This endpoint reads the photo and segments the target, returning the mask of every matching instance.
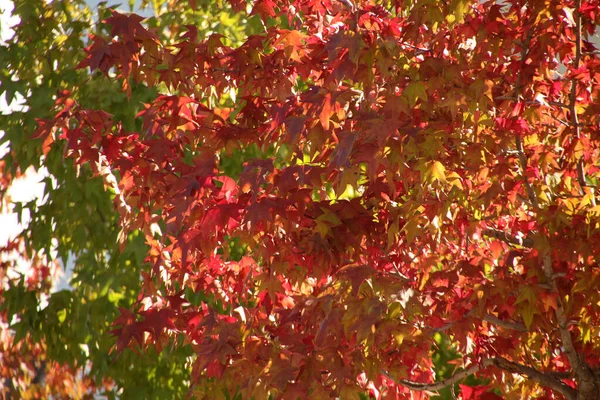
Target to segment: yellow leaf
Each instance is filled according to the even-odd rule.
[[[461,190],[463,190],[463,186],[460,177],[457,173],[452,171],[446,174],[446,179],[448,183],[452,186],[454,186]]]
[[[456,0],[451,3],[452,16],[454,17],[454,21],[451,22],[457,21],[455,22],[459,23],[463,23],[465,14],[469,11],[470,3],[470,2],[463,0]]]
[[[338,184],[335,188],[336,196],[337,194],[338,199],[346,199],[350,200],[356,197],[360,197],[360,193],[356,189],[357,185],[358,187],[357,181],[360,172],[357,167],[352,168],[347,168],[343,171],[340,179]]]
[[[419,228],[418,217],[412,217],[414,218],[410,218],[404,226],[402,230],[406,233],[406,239],[407,243],[411,243],[413,241],[417,234],[420,229]]]
[[[591,342],[592,332],[591,328],[588,324],[581,326],[581,334],[583,342],[584,343],[589,343]]]
[[[399,316],[402,311],[402,306],[400,302],[401,301],[393,301],[388,307],[388,315],[390,319],[393,319]]]
[[[534,304],[528,302],[523,304],[520,308],[520,313],[527,328],[528,329],[530,328],[533,321],[534,314],[537,313],[537,309]]]
[[[318,219],[315,219],[316,226],[315,229],[320,235],[323,239],[324,238],[328,236],[331,235],[331,229],[329,223],[326,222]]]
[[[398,333],[394,334],[395,339],[398,345],[401,345],[403,342],[405,335],[402,333]]]
[[[589,209],[588,208],[588,212],[595,215],[596,216],[600,216],[600,206],[596,206]]]
[[[446,182],[445,167],[438,161],[434,161],[426,171],[424,175],[424,182],[432,183],[437,180],[442,182]]]
[[[515,300],[515,304],[518,304],[524,301],[535,304],[536,300],[536,295],[534,291],[530,287],[526,286],[522,286],[520,290],[519,295],[516,301]]]
[[[422,291],[429,279],[430,275],[428,268],[427,270],[423,271],[419,288],[420,291]]]
[[[397,237],[399,230],[399,220],[395,218],[394,222],[389,225],[387,232],[388,237],[387,238],[387,249],[388,249],[394,244],[397,242]]]

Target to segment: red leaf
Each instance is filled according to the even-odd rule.
[[[479,400],[484,393],[488,390],[488,386],[468,386],[463,384],[459,384],[460,389],[463,400]]]
[[[276,3],[271,0],[257,0],[254,4],[254,6],[250,15],[259,14],[262,20],[265,21],[270,17],[274,17],[278,14],[275,11],[275,7]]]
[[[357,134],[353,132],[341,132],[338,134],[339,142],[333,154],[332,155],[332,159],[330,163],[330,168],[338,170],[340,167],[344,167],[348,165],[349,158],[352,152],[353,147],[357,137]]]
[[[330,92],[325,94],[323,100],[321,110],[319,114],[319,119],[324,129],[329,129],[330,119],[334,112],[335,100]]]

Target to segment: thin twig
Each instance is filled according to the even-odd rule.
[[[528,248],[532,248],[534,244],[534,240],[531,236],[527,236],[523,238],[520,238],[505,231],[499,229],[491,228],[487,228],[482,231],[483,235],[489,236],[505,242],[509,244],[516,245]]]
[[[570,127],[571,126],[570,123],[559,118],[552,114],[544,114],[546,115],[553,119],[561,124],[566,127]]]
[[[490,366],[494,365],[494,359],[486,359],[479,365],[473,365],[463,370],[456,373],[451,377],[439,382],[431,383],[421,383],[405,380],[399,380],[398,383],[412,390],[421,391],[427,390],[428,391],[437,391],[452,385]],[[385,376],[393,380],[393,379],[386,371],[382,371]]]
[[[570,118],[571,126],[574,131],[576,139],[580,139],[581,135],[576,106],[577,106],[577,81],[574,76],[571,80],[571,89],[569,99]],[[575,40],[576,42],[575,57],[573,61],[573,67],[576,71],[580,66],[581,54],[582,29],[581,28],[581,16],[578,10],[579,6],[576,5],[575,11],[576,25],[575,32],[576,36]],[[583,189],[586,185],[585,178],[585,172],[583,160],[583,154],[577,162],[577,175],[579,184],[583,194]],[[577,0],[576,4],[580,4],[581,0]]]
[[[520,133],[516,133],[516,149],[520,155],[518,156],[527,193],[531,203],[536,209],[539,205],[535,192],[526,175],[528,161],[524,150],[522,137]],[[525,40],[525,42],[522,47],[521,56],[521,73],[518,75],[513,97],[517,99],[519,98],[521,89],[522,71],[524,69],[529,51],[529,47],[534,31],[533,27],[531,27]]]
[[[502,320],[490,314],[485,314],[481,319],[487,322],[501,327],[507,329],[509,329],[521,332],[527,332],[527,329],[525,325],[517,322],[513,322]],[[456,324],[464,321],[472,315],[475,311],[475,309],[471,309],[470,311],[466,313],[462,319],[456,321],[450,322],[440,327],[435,328],[431,327],[427,327],[434,332],[443,332],[449,329]]]
[[[546,101],[547,104],[563,108],[569,108],[569,105],[561,102],[553,101]],[[496,100],[508,100],[515,101],[519,100],[515,97],[511,96],[497,96],[493,99]],[[540,101],[535,99],[533,100],[527,100],[523,102],[527,105],[539,104],[540,105],[544,104]]]
[[[502,320],[492,315],[488,314],[483,317],[483,320],[492,324],[499,326],[503,328],[521,332],[527,332],[527,329],[525,325],[517,322],[513,322]]]

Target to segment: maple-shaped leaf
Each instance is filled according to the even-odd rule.
[[[220,204],[210,209],[203,218],[201,223],[202,231],[202,235],[205,237],[209,237],[219,232],[228,232],[238,225],[240,206],[235,203],[223,203],[225,204]]]
[[[425,182],[432,183],[436,181],[446,182],[446,169],[442,163],[438,161],[434,161],[429,164],[426,168],[423,175],[423,179]]]
[[[407,87],[402,91],[402,96],[405,97],[408,103],[409,107],[415,107],[418,100],[427,101],[428,97],[425,84],[419,81],[409,83]]]
[[[367,265],[354,265],[349,265],[342,267],[337,273],[339,276],[347,279],[351,281],[352,295],[354,296],[357,294],[361,284],[367,279],[373,276],[375,270],[371,266]]]
[[[153,334],[155,341],[165,329],[176,329],[171,319],[174,315],[174,311],[168,308],[158,309],[153,307],[144,311],[140,311],[140,314],[143,318],[139,325],[143,329]]]
[[[89,67],[91,72],[92,72],[99,68],[106,76],[114,63],[114,57],[112,57],[109,43],[104,38],[94,35],[90,35],[91,45],[86,48],[87,57],[80,62],[77,66],[77,68],[82,68]]]
[[[42,151],[45,157],[50,150],[55,140],[54,133],[55,135],[56,127],[51,121],[43,120],[37,120],[38,127],[34,134],[32,135],[31,139],[36,139],[41,138],[43,142],[42,143]]]
[[[265,21],[269,18],[277,16],[275,11],[276,3],[271,0],[256,0],[252,9],[251,15],[255,14],[259,14],[262,20]]]
[[[144,18],[134,13],[128,14],[119,13],[117,10],[110,10],[112,15],[106,19],[106,23],[112,25],[111,36],[122,36],[126,43],[133,43],[137,39],[149,39],[158,42],[156,35],[152,32],[149,31],[141,25],[141,22]]]
[[[286,57],[294,61],[300,62],[305,53],[303,49],[304,47],[304,42],[307,37],[308,36],[297,30],[289,30],[291,31],[282,30],[280,33],[281,35],[277,41],[275,42],[275,46],[282,46]]]
[[[319,119],[324,129],[329,129],[330,123],[330,118],[334,113],[336,101],[333,94],[328,92],[324,95],[323,99],[320,113],[319,114]]]
[[[350,156],[355,142],[357,138],[357,134],[353,132],[341,132],[337,135],[339,139],[339,142],[335,149],[330,163],[330,167],[334,169],[338,169],[347,165]]]
[[[117,336],[117,342],[111,351],[115,349],[118,356],[125,348],[129,347],[131,340],[135,339],[139,346],[143,345],[144,338],[143,340],[144,329],[140,326],[134,313],[130,310],[119,307],[120,316],[114,321],[113,326],[118,327],[110,331],[112,335]]]

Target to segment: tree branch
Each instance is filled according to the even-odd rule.
[[[575,348],[570,332],[562,298],[559,292],[555,281],[555,277],[550,254],[545,254],[542,260],[544,273],[552,291],[558,295],[557,300],[557,306],[555,313],[557,320],[563,349],[576,376],[579,384],[580,390],[592,393],[596,388],[594,375],[591,370],[580,357]]]
[[[527,193],[529,199],[534,208],[538,208],[539,204],[535,192],[526,175],[528,161],[524,151],[522,135],[519,133],[515,135],[516,137],[516,149],[518,152],[519,161],[523,176],[523,179]],[[528,55],[530,42],[533,36],[534,28],[530,27],[528,34],[522,47],[521,56],[521,70],[525,67],[525,63]],[[513,98],[519,99],[521,88],[522,72],[517,77]]]
[[[570,120],[571,126],[574,131],[576,138],[579,139],[581,135],[576,106],[577,104],[577,81],[574,76],[571,80],[571,89],[569,99]],[[582,29],[581,28],[581,16],[579,12],[581,0],[576,0],[576,4],[574,12],[576,21],[575,34],[576,34],[575,43],[576,41],[575,57],[573,61],[573,67],[576,71],[580,66],[581,54]],[[583,154],[579,159],[577,165],[577,171],[578,181],[582,191],[586,185],[585,178],[585,173],[583,159]]]
[[[544,373],[530,367],[510,361],[502,357],[496,357],[483,360],[480,364],[471,366],[463,370],[456,373],[451,377],[439,382],[427,383],[422,383],[405,380],[399,380],[397,383],[416,391],[437,391],[455,384],[469,376],[487,368],[493,366],[508,372],[525,376],[534,381],[565,396],[569,400],[576,400],[577,396],[576,390],[567,385],[550,373]],[[385,371],[381,371],[387,378],[396,381]]]
[[[527,329],[525,325],[517,322],[512,322],[503,320],[489,314],[488,314],[483,317],[483,320],[492,324],[497,325],[505,329],[509,329],[521,332],[527,332]]]
[[[569,107],[568,105],[561,102],[551,101],[547,101],[546,104],[568,109]],[[497,96],[493,99],[496,100],[508,100],[515,101],[519,100],[515,97],[511,96]],[[524,103],[527,105],[532,105],[534,104],[541,105],[545,104],[538,100],[534,99],[535,100],[526,100]]]
[[[505,329],[509,329],[521,332],[527,332],[526,326],[517,322],[504,321],[490,314],[486,314],[481,318],[482,320],[492,324],[497,325]],[[433,332],[443,332],[449,329],[458,322],[466,320],[476,309],[471,309],[464,317],[463,319],[451,322],[448,323],[440,327],[435,328],[429,327]]]
[[[503,230],[492,228],[487,228],[482,231],[483,235],[489,236],[513,245],[518,245],[523,247],[532,248],[534,244],[533,238],[529,236],[522,238],[512,235]]]
[[[494,360],[494,365],[501,369],[518,374],[523,375],[545,387],[549,388],[564,395],[569,400],[576,400],[577,396],[577,391],[553,376],[549,373],[542,373],[533,368],[510,361],[502,357],[496,357]]]
[[[427,390],[428,391],[437,391],[454,384],[477,372],[490,366],[494,365],[494,359],[486,359],[479,365],[473,365],[463,370],[456,373],[451,377],[439,382],[429,383],[421,383],[404,380],[397,381],[398,383],[412,390],[421,391]],[[388,378],[394,380],[386,373],[384,373]]]

